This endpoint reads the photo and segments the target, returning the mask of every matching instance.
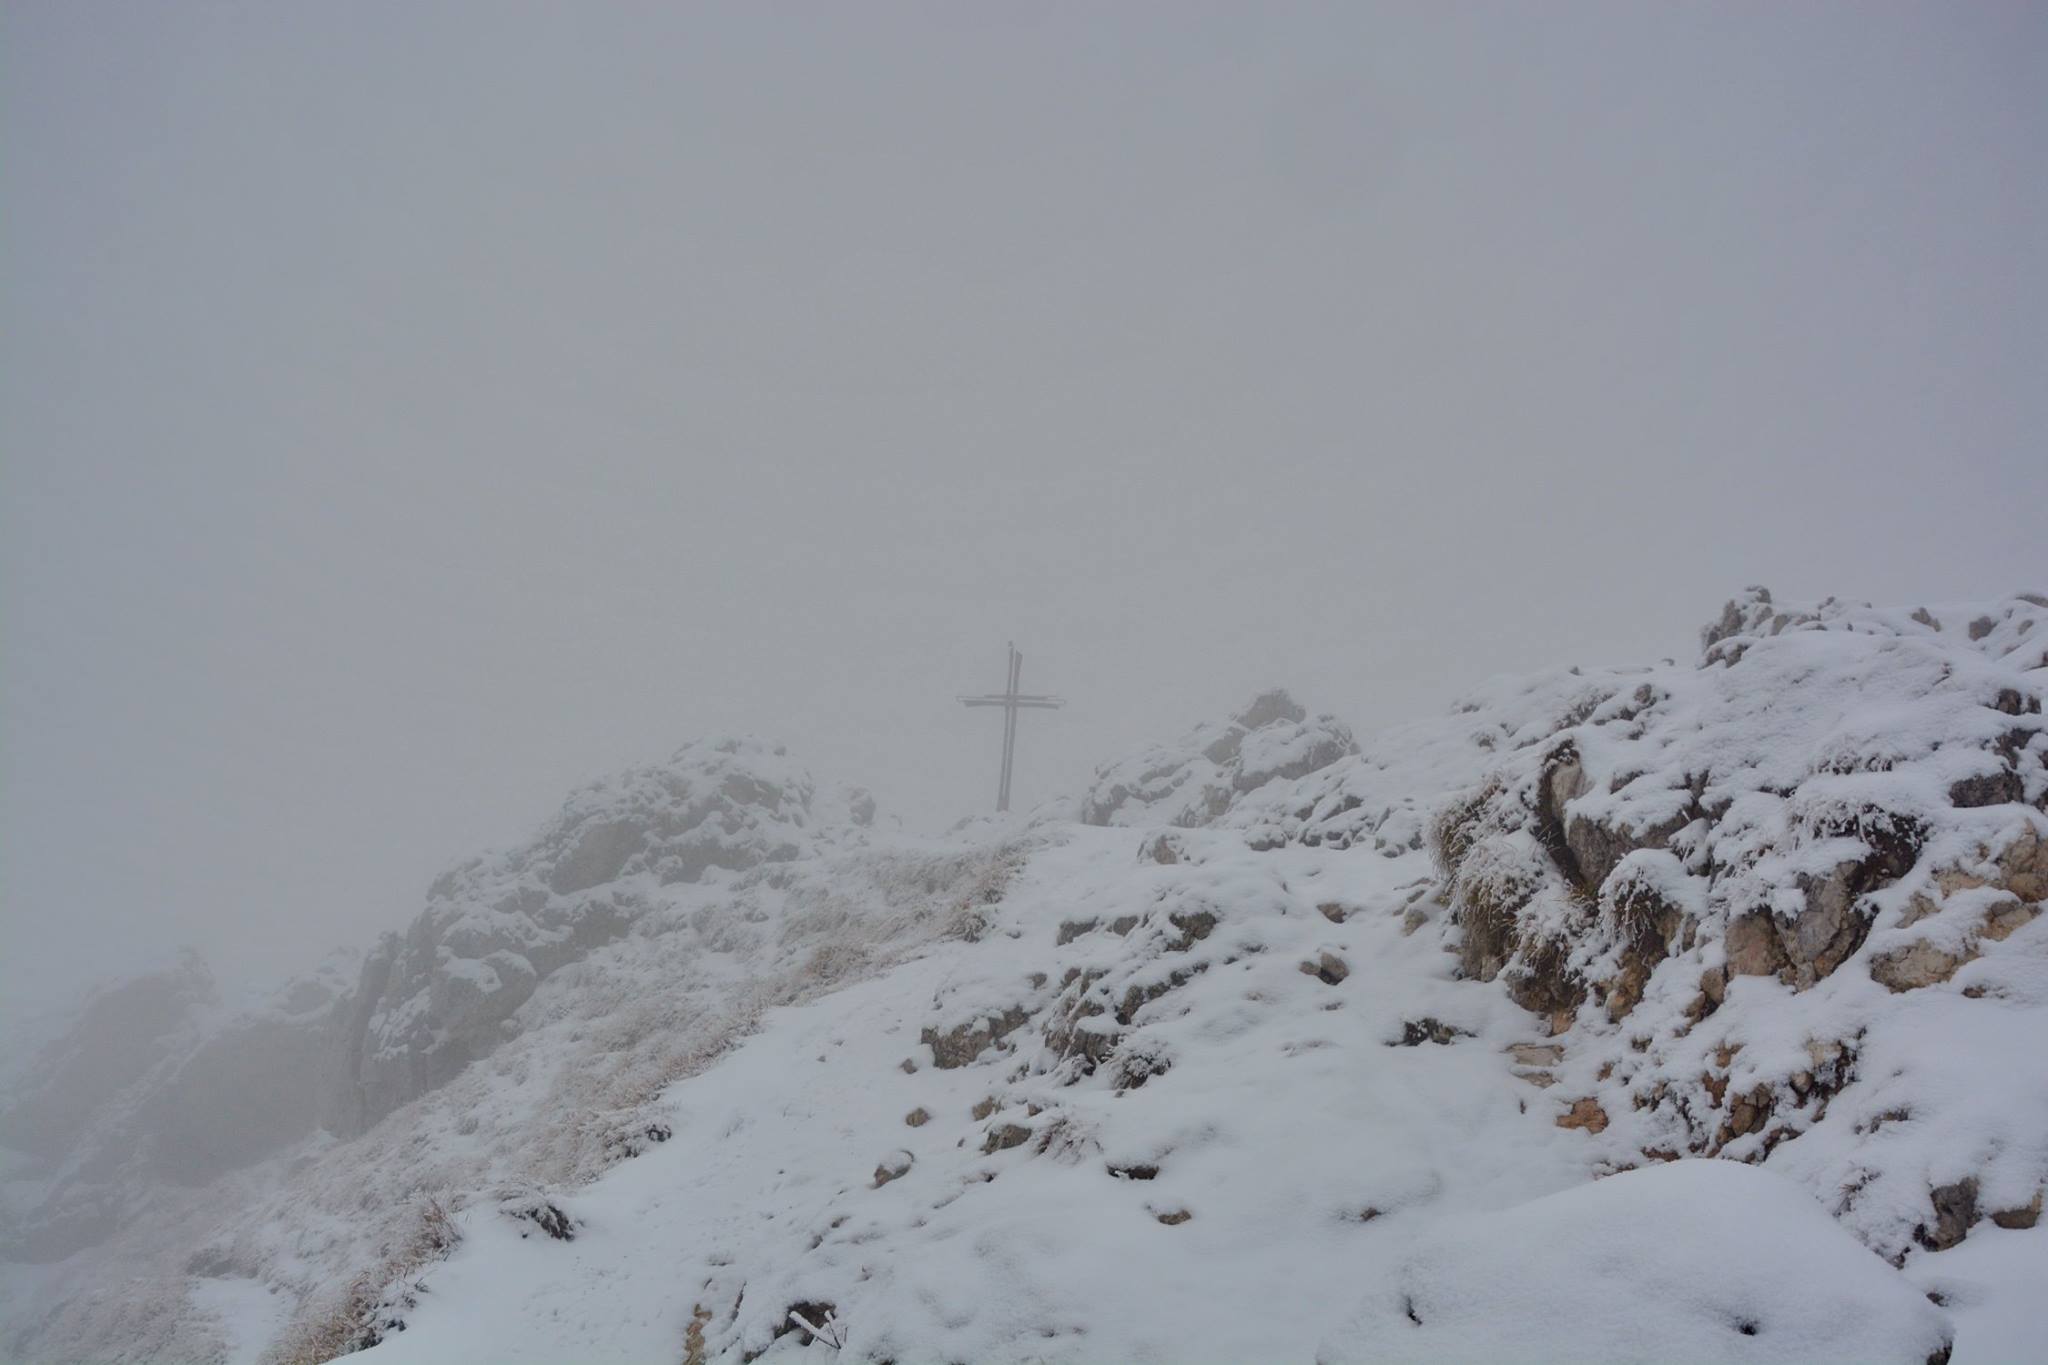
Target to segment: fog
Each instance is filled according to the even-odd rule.
[[[861,782],[910,827],[935,829],[993,804],[1001,721],[954,696],[1000,688],[1007,640],[1025,651],[1024,685],[1071,701],[1020,720],[1017,806],[1077,791],[1095,763],[1282,684],[1362,730],[1442,708],[1459,688],[1498,671],[1677,654],[1736,587],[1917,603],[2042,587],[2048,485],[2048,9],[2016,5],[577,6],[477,4],[13,4],[0,24],[0,558],[4,998],[19,1007],[191,942],[232,982],[272,977],[409,919],[439,868],[527,833],[575,783],[733,729],[781,738],[822,778]]]

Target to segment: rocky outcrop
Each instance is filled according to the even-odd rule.
[[[97,994],[0,1106],[0,1140],[43,1163],[50,1183],[9,1231],[35,1260],[58,1260],[111,1234],[152,1181],[194,1186],[272,1155],[324,1128],[344,1138],[362,1133],[397,1108],[449,1082],[519,1029],[518,1012],[548,977],[633,931],[667,886],[760,871],[854,836],[873,819],[873,800],[861,792],[821,793],[780,747],[742,738],[690,744],[662,763],[583,787],[524,847],[462,864],[433,883],[426,908],[403,933],[386,934],[365,956],[340,955],[255,1009],[225,1014],[204,965],[194,957]]]
[[[1239,799],[1270,784],[1298,780],[1357,752],[1351,732],[1343,723],[1327,715],[1312,717],[1282,689],[1260,694],[1226,723],[1201,725],[1172,745],[1156,745],[1132,757],[1099,766],[1081,804],[1080,819],[1090,825],[1157,824],[1184,827],[1208,826],[1223,817]]]
[[[1512,997],[1559,1029],[1622,1027],[1633,1041],[1603,1072],[1607,1093],[1577,1101],[1559,1123],[1601,1132],[1618,1109],[1647,1134],[1645,1153],[1763,1156],[1818,1123],[1857,1070],[1859,1007],[1815,1003],[1807,1049],[1736,1059],[1742,1044],[1708,1045],[1720,1026],[1702,1027],[1746,978],[1792,994],[1817,993],[1843,975],[1871,978],[1895,993],[1948,988],[1965,1001],[1998,994],[1997,976],[1965,973],[2039,917],[2048,880],[2048,729],[2041,719],[2048,612],[2024,596],[1987,609],[1892,612],[1836,601],[1789,607],[1757,588],[1730,603],[1704,633],[1698,666],[1585,674],[1581,703],[1544,734],[1526,732],[1461,796],[1440,806],[1429,832],[1463,975],[1502,982]],[[1968,1228],[1958,1183],[1930,1199],[1922,1246],[1948,1246]],[[1689,1074],[1670,1057],[1701,1057]]]
[[[187,952],[171,965],[98,990],[83,1003],[72,1020],[39,1053],[0,1110],[0,1144],[41,1157],[54,1158],[76,1141],[95,1113],[177,1051],[182,1036],[199,1027],[208,1013],[219,1006],[212,974],[196,954]]]
[[[2039,608],[2019,600],[1968,643],[1929,640],[1931,614],[1891,616],[1830,601],[1808,609],[1775,606],[1767,590],[1751,589],[1704,631],[1701,670],[1676,670],[1625,687],[1618,677],[1577,721],[1498,765],[1475,795],[1443,809],[1433,831],[1444,891],[1463,929],[1462,963],[1470,976],[1519,975],[1518,995],[1552,1008],[1591,991],[1618,1020],[1636,1005],[1658,963],[1696,943],[1704,920],[1715,921],[1728,974],[1777,976],[1796,989],[1811,987],[1860,952],[1888,901],[1879,892],[1958,876],[1959,833],[1976,834],[1980,858],[1993,842],[2006,849],[1996,883],[2020,905],[2037,902],[2035,813],[2048,801],[2039,684],[2004,662],[2023,645]],[[1875,672],[1912,716],[1905,729],[1863,730],[1855,709]],[[1891,949],[1879,970],[1893,981],[1933,978],[1951,950]],[[1752,748],[1754,695],[1781,695],[1770,751]],[[2013,908],[1984,921],[1994,938],[2031,916]]]
[[[812,845],[820,827],[863,825],[872,819],[872,801],[859,793],[836,801],[829,816],[808,775],[790,761],[784,748],[748,738],[688,744],[664,764],[629,771],[580,789],[531,843],[510,853],[473,860],[441,876],[429,890],[428,907],[405,933],[387,935],[368,956],[331,1056],[326,1125],[344,1135],[362,1131],[396,1108],[447,1081],[498,1044],[514,1015],[549,975],[630,932],[659,887],[793,860]]]

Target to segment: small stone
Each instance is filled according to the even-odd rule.
[[[929,1122],[932,1116],[926,1109],[920,1106],[909,1112],[905,1117],[905,1123],[912,1127],[920,1127]]]
[[[985,1137],[983,1148],[985,1155],[1021,1146],[1032,1136],[1033,1129],[1020,1124],[1007,1123],[992,1128]]]
[[[1511,1045],[1509,1049],[1515,1064],[1526,1066],[1545,1066],[1554,1065],[1562,1061],[1564,1052],[1562,1045],[1551,1043],[1521,1043]]]
[[[914,1163],[914,1156],[907,1151],[899,1150],[890,1154],[875,1168],[873,1183],[873,1188],[878,1188],[907,1174]]]
[[[1980,1217],[1977,1205],[1978,1183],[1973,1176],[1960,1181],[1931,1189],[1930,1199],[1935,1215],[1935,1225],[1931,1228],[1924,1224],[1915,1229],[1915,1238],[1930,1250],[1945,1250],[1963,1241],[1969,1228]]]
[[[971,1108],[971,1117],[976,1121],[982,1121],[991,1116],[999,1106],[998,1100],[993,1096],[986,1096]]]
[[[1397,1042],[1389,1045],[1414,1047],[1426,1042],[1442,1045],[1450,1045],[1456,1038],[1473,1036],[1467,1031],[1447,1024],[1432,1017],[1425,1017],[1419,1020],[1404,1021],[1402,1036]]]
[[[1192,1217],[1192,1213],[1184,1208],[1165,1212],[1160,1212],[1155,1214],[1157,1221],[1168,1226],[1175,1226],[1189,1221]]]
[[[1331,952],[1322,952],[1316,962],[1312,964],[1307,962],[1301,964],[1301,971],[1315,976],[1325,984],[1333,986],[1339,984],[1349,976],[1349,969],[1344,960]]]
[[[1998,1227],[2015,1230],[2029,1229],[2036,1226],[2043,1210],[2043,1192],[2038,1190],[2029,1204],[2018,1208],[1997,1211],[1990,1214],[1992,1220]]]
[[[1344,922],[1347,917],[1347,909],[1339,902],[1322,902],[1317,905],[1317,910],[1328,920],[1333,923],[1340,924]]]

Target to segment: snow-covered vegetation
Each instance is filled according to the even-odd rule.
[[[12,1085],[0,1122],[7,1153],[6,1356],[311,1362],[368,1346],[387,1359],[738,1361],[817,1353],[870,1361],[1149,1359],[2000,1360],[2026,1357],[2048,1325],[2037,1287],[2047,1281],[2048,1038],[2048,600],[1891,610],[1841,602],[1786,606],[1753,589],[1706,630],[1698,659],[1492,680],[1435,717],[1364,738],[1271,692],[1229,719],[1104,767],[1081,797],[925,839],[891,831],[861,793],[825,793],[781,750],[752,740],[706,744],[579,793],[531,842],[444,875],[412,929],[290,985],[260,1011],[224,1012],[196,962],[100,994]]]

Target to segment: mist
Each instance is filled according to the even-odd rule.
[[[1024,685],[1070,704],[1021,718],[1016,805],[1075,794],[1095,764],[1282,685],[1367,735],[1500,671],[1677,656],[1742,585],[1904,604],[2041,589],[2048,419],[2048,10],[2016,5],[577,6],[493,4],[14,4],[0,19],[0,726],[0,992],[13,1010],[193,943],[229,982],[263,982],[409,920],[442,867],[528,834],[578,782],[726,731],[780,739],[821,778],[861,782],[910,829],[936,829],[993,804],[1001,726],[954,697],[1000,688],[1006,642],[1024,651]]]

